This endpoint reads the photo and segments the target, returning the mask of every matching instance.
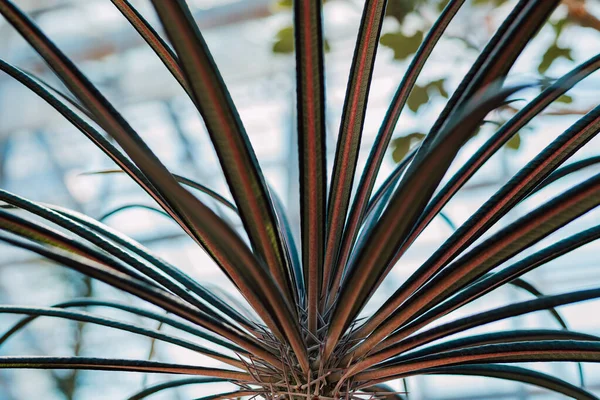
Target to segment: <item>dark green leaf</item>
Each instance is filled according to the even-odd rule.
[[[527,197],[531,196],[552,183],[564,177],[569,175],[580,171],[588,167],[596,165],[600,163],[600,156],[594,156],[581,160],[571,163],[570,164],[560,168],[555,171],[538,185],[536,187]]]
[[[86,258],[57,249],[45,248],[6,236],[0,235],[0,240],[17,247],[25,249],[79,272],[143,299],[187,320],[222,336],[237,344],[241,347],[267,360],[275,365],[279,365],[279,360],[256,341],[244,336],[222,324],[222,322],[183,302],[178,298],[163,290],[149,286],[126,275]]]
[[[428,92],[427,87],[423,87],[418,85],[415,85],[407,101],[407,104],[410,110],[416,113],[422,105],[428,104],[430,98]]]
[[[402,24],[407,15],[415,11],[418,6],[424,1],[422,0],[389,0],[387,6],[385,15],[396,19],[398,23]]]
[[[571,96],[567,95],[562,95],[555,101],[558,102],[566,104],[570,104],[573,102],[573,98]]]
[[[275,41],[273,45],[272,49],[274,53],[289,54],[294,52],[294,29],[291,25],[283,28],[277,32]]]
[[[570,48],[563,48],[556,44],[553,44],[548,48],[544,54],[538,67],[538,72],[541,74],[545,74],[546,72],[555,61],[562,58],[566,59],[570,61],[574,61],[573,57],[572,57]]]
[[[130,4],[128,0],[111,0],[116,7],[127,19],[152,49],[186,92],[190,95],[189,87],[181,70],[178,59],[175,54],[168,45],[164,42],[160,36],[135,8]]]
[[[512,150],[517,150],[520,148],[521,144],[521,138],[520,134],[517,133],[509,140],[508,141],[505,145],[506,148]]]
[[[399,163],[407,155],[410,150],[414,145],[422,140],[425,134],[419,132],[415,132],[408,135],[399,137],[392,140],[392,155],[394,162]]]
[[[588,341],[566,340],[555,340],[557,341],[520,342],[505,344],[492,344],[457,350],[448,351],[441,354],[426,356],[413,360],[407,361],[372,371],[367,371],[356,375],[357,380],[366,381],[371,384],[377,383],[380,378],[388,380],[392,377],[418,373],[424,369],[442,366],[497,362],[501,363],[534,362],[578,361],[589,362],[600,362],[600,343]]]
[[[506,3],[509,0],[472,0],[472,3],[475,5],[488,5],[486,4],[492,5],[497,7],[502,5]]]
[[[424,35],[422,31],[418,31],[411,35],[405,35],[400,31],[399,31],[382,35],[380,41],[383,46],[390,48],[394,51],[394,59],[399,60],[403,60],[414,54],[418,49],[423,40]]]
[[[224,268],[238,264],[238,268],[228,269],[227,274],[236,282],[251,305],[278,338],[286,340],[292,347],[304,370],[308,369],[306,350],[303,346],[296,308],[292,306],[294,288],[285,266],[285,254],[277,219],[264,176],[238,112],[208,47],[185,1],[181,0],[167,1],[153,0],[152,3],[167,34],[179,58],[197,107],[203,119],[216,152],[245,229],[256,256],[248,251],[247,246],[239,247],[242,243],[234,243],[229,240],[212,242],[218,237],[203,237],[201,241],[210,241],[214,260]],[[216,229],[215,233],[228,236],[236,242],[240,237],[218,218],[210,223],[208,221],[216,216],[207,211],[200,226]],[[205,209],[189,209],[187,215],[199,218]],[[237,262],[222,262],[232,256],[237,257]],[[231,246],[223,247],[228,241]]]
[[[438,339],[445,337],[494,322],[551,308],[599,298],[600,294],[600,289],[585,290],[555,295],[517,303],[502,307],[489,311],[475,314],[450,322],[429,329],[405,339],[393,346],[372,355],[354,367],[357,371],[376,363],[381,362]],[[414,331],[412,327],[406,331]]]

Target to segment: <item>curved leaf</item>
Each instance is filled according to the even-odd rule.
[[[202,116],[218,157],[230,190],[237,205],[245,229],[248,234],[252,246],[264,263],[280,290],[279,296],[288,300],[287,309],[293,313],[291,293],[293,289],[290,278],[286,273],[284,266],[284,248],[276,233],[279,228],[267,185],[244,127],[218,69],[206,44],[185,2],[181,0],[166,1],[151,1],[167,34],[177,54],[196,105]],[[300,333],[294,317],[289,317],[284,329],[297,355],[305,362],[306,357],[302,354]],[[273,326],[275,332],[280,330]]]
[[[159,331],[145,328],[109,318],[96,316],[88,313],[75,311],[67,311],[62,309],[19,306],[0,306],[0,314],[24,314],[55,317],[77,321],[91,323],[141,335],[159,340],[192,350],[238,368],[244,368],[244,364],[240,361],[189,341],[170,335],[165,334]]]
[[[111,211],[107,212],[98,218],[98,222],[104,222],[111,217],[123,211],[134,209],[141,209],[153,212],[171,219],[170,215],[166,213],[162,210],[158,208],[146,205],[140,204],[126,204],[113,209]]]
[[[447,203],[456,193],[481,167],[484,163],[522,128],[543,110],[568,90],[585,78],[600,68],[600,54],[581,64],[555,82],[547,88],[502,126],[465,164],[449,181],[432,200],[425,210],[413,232],[396,257],[396,261],[427,226],[436,214],[440,212]]]
[[[453,297],[440,304],[413,321],[404,328],[405,330],[415,331],[438,318],[456,309],[461,306],[477,299],[497,288],[512,281],[530,271],[584,245],[600,238],[600,225],[587,230],[560,241],[529,256],[505,268],[499,272],[490,275],[481,279],[458,293]]]
[[[126,0],[111,0],[116,7],[131,24],[161,60],[165,66],[173,76],[189,95],[189,87],[182,72],[176,55],[153,28],[133,6]]]
[[[372,365],[386,360],[397,355],[431,342],[440,338],[446,337],[463,331],[494,322],[547,309],[553,307],[585,301],[600,297],[600,289],[585,290],[550,296],[517,303],[495,309],[490,311],[479,313],[473,315],[440,325],[405,339],[393,346],[372,355],[366,358],[362,365],[356,365],[353,370],[357,371],[368,365]]]
[[[225,206],[236,213],[238,213],[237,207],[226,198],[215,191],[191,179],[177,174],[173,174],[173,177],[180,183],[187,186],[197,190],[209,196],[221,204]],[[119,170],[103,170],[101,171],[97,171],[85,173],[81,174],[83,175],[113,174],[123,173],[125,171]]]
[[[578,121],[549,145],[500,189],[482,206],[420,267],[401,286],[374,315],[369,322],[369,327],[362,330],[367,333],[382,322],[386,318],[416,290],[429,279],[441,270],[512,208],[563,162],[597,134],[600,128],[600,105]]]
[[[481,122],[490,111],[521,87],[497,91],[490,89],[483,99],[469,104],[443,134],[444,141],[433,147],[427,155],[417,158],[409,168],[378,223],[368,233],[368,238],[362,248],[358,249],[356,258],[349,270],[333,312],[324,353],[329,354],[349,325],[351,320],[357,315],[389,269],[389,264],[399,246],[410,232],[412,225],[417,219],[459,150],[471,133]]]
[[[595,395],[567,382],[549,375],[536,371],[514,366],[506,365],[482,364],[473,364],[473,365],[440,367],[422,371],[422,374],[462,375],[488,377],[502,379],[510,381],[526,383],[550,390],[578,400],[595,400],[599,399]]]
[[[593,166],[600,163],[600,156],[594,156],[578,161],[569,164],[556,170],[545,179],[541,183],[524,198],[527,198],[536,193],[542,189],[557,181],[562,178],[574,173],[578,172],[588,167]]]
[[[44,248],[11,238],[0,235],[0,240],[17,247],[31,251],[51,260],[129,293],[160,307],[193,323],[197,324],[230,340],[246,350],[259,356],[274,365],[279,365],[278,359],[262,347],[263,345],[249,338],[241,336],[235,331],[222,324],[221,320],[217,320],[199,310],[188,305],[166,291],[148,286],[121,273],[108,268],[101,264],[96,263],[88,259],[56,249]]]
[[[405,323],[449,297],[463,287],[531,245],[600,204],[600,174],[557,197],[493,235],[435,276],[413,295],[360,345],[362,351],[356,350],[355,354],[364,354],[374,345]],[[379,350],[396,342],[401,338],[403,334],[394,334],[383,341],[375,350]]]
[[[74,307],[106,307],[120,310],[154,320],[199,337],[243,355],[248,354],[245,350],[225,340],[201,330],[195,326],[175,319],[165,315],[156,313],[151,311],[112,301],[99,300],[86,298],[81,299],[76,299],[56,304],[51,307],[66,309]],[[34,314],[20,320],[0,337],[0,346],[11,337],[37,318]]]
[[[382,161],[399,118],[418,77],[431,53],[449,24],[464,2],[464,0],[451,0],[447,6],[431,28],[418,49],[397,89],[376,137],[361,177],[348,219],[340,249],[340,254],[337,269],[343,269],[348,261],[353,247],[356,241],[363,217],[369,213],[367,207]],[[341,280],[336,277],[331,286],[335,293]]]
[[[600,341],[599,337],[592,335],[564,330],[551,330],[531,329],[529,330],[516,330],[488,333],[451,340],[435,345],[427,347],[398,356],[379,365],[382,366],[391,365],[398,362],[411,360],[426,356],[442,353],[448,351],[474,347],[490,344],[518,342],[526,342],[554,340]]]
[[[192,278],[179,269],[153,254],[145,247],[119,232],[84,215],[74,211],[54,206],[50,206],[52,210],[78,223],[107,238],[126,249],[134,253],[175,279],[195,294],[251,332],[256,328],[256,326],[228,304],[220,299]]]
[[[0,210],[0,229],[36,242],[41,244],[53,246],[84,257],[103,264],[132,278],[137,279],[152,287],[158,287],[157,283],[154,282],[145,276],[132,269],[129,265],[122,263],[117,260],[79,240],[74,239],[40,224],[29,221],[7,212]]]
[[[449,351],[439,354],[422,357],[414,360],[402,362],[372,371],[366,371],[356,375],[356,379],[362,381],[376,381],[382,378],[386,379],[396,375],[419,372],[425,369],[443,366],[493,362],[509,363],[524,362],[536,362],[547,361],[551,362],[566,361],[600,362],[600,343],[588,341],[566,340],[558,340],[554,341],[526,342],[518,342],[506,344],[492,344],[469,348]]]
[[[251,376],[247,373],[195,366],[178,364],[173,364],[148,361],[79,357],[0,357],[0,369],[10,368],[31,369],[79,369],[88,370],[119,371],[175,374],[196,375],[221,378],[230,380],[245,381],[251,381]]]
[[[175,380],[154,385],[151,386],[127,398],[127,400],[141,400],[149,396],[161,391],[188,385],[209,383],[226,382],[226,380],[219,378],[189,378],[183,379]]]
[[[53,233],[38,225],[29,224],[28,229],[46,230],[46,234],[53,234],[55,238],[61,237],[62,242],[67,240],[84,254],[95,254],[96,259],[115,267],[119,270],[147,283],[154,284],[148,277],[179,296],[187,302],[214,316],[218,316],[214,311],[201,302],[177,284],[182,283],[187,287],[196,287],[200,285],[190,285],[189,279],[171,268],[159,264],[159,266],[167,275],[158,272],[92,231],[85,226],[52,210],[0,189],[0,200],[32,213],[54,223],[87,240],[125,263],[126,264],[117,263],[84,244],[65,237],[57,232]],[[14,222],[18,220],[21,225],[28,222],[18,217],[3,213],[0,215],[10,219]],[[142,274],[136,273],[132,275],[136,270]]]

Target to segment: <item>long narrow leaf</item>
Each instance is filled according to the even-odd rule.
[[[154,320],[201,338],[245,356],[248,354],[244,349],[234,345],[230,342],[208,333],[191,324],[175,319],[163,314],[159,314],[148,310],[112,301],[101,300],[86,298],[81,298],[55,304],[51,307],[65,309],[76,307],[105,307],[120,310]],[[0,347],[11,337],[37,318],[34,314],[22,319],[16,323],[0,337]]]
[[[307,306],[310,311],[308,318],[309,330],[314,334],[317,329],[317,307],[322,279],[322,274],[325,240],[327,176],[326,161],[326,140],[324,54],[322,24],[322,0],[308,0],[306,1],[294,1],[294,30],[296,54],[296,81],[298,124],[298,150],[300,181],[300,200],[302,252],[302,263],[304,271],[304,279],[307,290]]]
[[[97,358],[79,357],[0,357],[0,369],[8,368],[13,369],[17,368],[24,369],[79,369],[86,370],[119,371],[175,374],[196,375],[221,378],[230,380],[245,381],[253,380],[249,374],[241,372],[187,365],[162,363],[149,361]]]
[[[583,63],[577,67],[550,86],[534,99],[515,115],[476,152],[450,180],[432,200],[424,212],[409,238],[402,246],[393,261],[397,261],[420,234],[447,203],[481,167],[496,152],[515,134],[543,110],[567,91],[582,80],[600,68],[600,54]]]
[[[130,176],[148,193],[160,204],[167,207],[162,197],[139,169],[100,133],[70,109],[35,80],[17,68],[0,59],[0,69],[25,86],[54,108],[87,137]]]
[[[241,120],[208,48],[185,2],[180,0],[166,1],[157,0],[152,2],[171,43],[179,57],[183,72],[189,85],[197,107],[201,113],[220,161],[230,189],[253,247],[264,261],[283,295],[291,305],[293,287],[284,267],[284,248],[276,233],[278,227],[276,217],[265,180]],[[294,350],[300,351],[299,332],[288,338],[293,342]],[[304,358],[302,354],[297,355]]]
[[[227,380],[217,378],[189,378],[183,379],[175,380],[154,385],[150,386],[143,390],[129,397],[127,400],[141,400],[149,396],[162,391],[188,385],[198,384],[213,383],[223,382]]]
[[[187,186],[197,190],[209,196],[221,204],[225,206],[236,213],[238,213],[237,207],[227,199],[212,189],[196,181],[186,177],[177,174],[173,174],[173,177],[180,183]],[[121,170],[102,170],[82,174],[82,175],[113,174],[118,174],[125,172]]]
[[[471,365],[442,367],[421,371],[422,374],[441,375],[453,375],[476,376],[490,378],[496,378],[516,382],[521,382],[537,386],[579,400],[597,400],[598,398],[594,394],[558,378],[537,371],[509,365],[479,364],[473,364]]]
[[[453,297],[427,312],[406,326],[403,330],[413,332],[440,317],[456,309],[481,297],[495,289],[555,259],[584,245],[600,238],[600,226],[597,226],[562,240],[519,261],[497,273],[492,274],[476,282],[458,293]]]
[[[180,379],[162,383],[150,386],[143,390],[127,398],[127,400],[141,400],[149,396],[162,391],[188,385],[211,383],[225,382],[226,380],[219,378],[188,378],[186,379]]]
[[[159,287],[156,283],[152,281],[145,276],[134,271],[126,264],[122,263],[100,251],[95,249],[83,242],[67,236],[60,232],[49,228],[40,224],[29,221],[12,214],[4,211],[0,211],[0,230],[9,232],[14,234],[34,241],[43,244],[56,247],[90,259],[91,260],[104,264],[128,276],[141,281],[150,286]]]
[[[450,351],[439,354],[424,357],[371,371],[366,371],[357,375],[355,379],[363,381],[377,380],[381,378],[387,378],[397,375],[414,372],[429,368],[452,365],[462,365],[471,363],[490,362],[512,363],[519,362],[545,362],[568,361],[600,362],[600,343],[588,341],[562,340],[560,341],[520,342],[505,344],[491,344],[470,348]]]
[[[257,342],[239,335],[217,320],[190,306],[165,291],[148,286],[114,270],[109,269],[102,265],[81,257],[55,249],[47,249],[8,237],[0,236],[0,240],[15,246],[31,251],[56,262],[129,293],[158,306],[185,319],[220,335],[230,340],[248,351],[258,355],[268,362],[278,365],[278,359]]]
[[[590,289],[555,295],[532,300],[525,301],[498,308],[490,311],[479,313],[440,325],[405,339],[397,344],[366,358],[351,369],[355,371],[363,370],[369,366],[374,365],[440,338],[446,337],[463,331],[494,322],[551,308],[599,298],[600,294],[600,289]]]
[[[600,164],[600,156],[594,156],[581,160],[571,163],[567,165],[556,170],[545,179],[533,190],[525,197],[527,198],[544,188],[559,180],[564,177],[568,176],[573,173],[579,172],[583,169]]]
[[[189,93],[189,87],[182,72],[176,55],[152,27],[134,7],[130,4],[128,0],[111,0],[115,6],[131,24],[161,60],[165,66],[185,91]]]
[[[141,327],[128,323],[109,318],[96,316],[88,313],[76,311],[71,311],[55,308],[27,307],[28,306],[0,306],[0,314],[22,314],[57,317],[81,322],[85,322],[117,329],[121,331],[134,333],[186,348],[228,364],[238,368],[244,368],[244,364],[237,359],[227,356],[215,351],[175,336],[165,334],[159,331]]]
[[[578,121],[549,145],[500,189],[482,206],[409,278],[371,318],[367,325],[362,331],[367,333],[383,321],[419,287],[444,267],[463,250],[471,244],[522,199],[556,168],[596,135],[600,128],[600,105]]]
[[[151,206],[140,204],[126,204],[113,209],[101,215],[98,219],[99,222],[106,222],[106,220],[121,212],[133,209],[140,209],[150,211],[171,219],[171,217],[161,209]]]
[[[327,231],[323,277],[323,285],[328,286],[337,261],[349,204],[359,152],[368,98],[376,53],[386,6],[387,0],[366,0],[364,4],[363,12],[351,67],[342,114],[341,124],[336,147],[336,151],[328,200]]]
[[[508,96],[521,88],[517,87],[500,91],[490,89],[481,101],[470,104],[443,135],[445,140],[425,156],[412,163],[380,220],[371,230],[368,238],[362,248],[357,250],[358,254],[349,271],[333,313],[324,352],[328,356],[352,320],[359,312],[382,279],[389,270],[389,263],[400,245],[409,233],[413,223],[418,217],[456,155],[471,133],[480,123],[488,112],[494,108]]]
[[[466,102],[472,100],[478,91],[493,82],[503,81],[512,66],[525,47],[545,22],[555,8],[560,4],[560,0],[549,0],[541,2],[537,0],[520,0],[495,33],[463,79],[434,124],[429,133],[424,140],[424,147],[428,147],[437,140],[442,130]]]
[[[337,264],[337,268],[344,268],[349,258],[359,230],[361,222],[365,214],[367,206],[375,181],[386,151],[398,120],[414,85],[429,56],[449,24],[464,2],[464,0],[451,0],[436,21],[419,47],[400,84],[388,109],[365,165],[346,226],[340,250],[340,254]],[[333,291],[339,285],[339,281],[335,280],[332,285]]]
[[[190,285],[188,279],[180,273],[175,272],[172,268],[161,268],[166,274],[160,273],[103,238],[84,226],[63,216],[52,210],[0,189],[0,200],[8,203],[35,214],[68,230],[89,241],[125,263],[124,265],[117,263],[86,245],[68,238],[57,232],[50,232],[45,228],[26,221],[18,217],[0,212],[0,216],[11,219],[12,223],[29,224],[28,229],[45,230],[46,234],[53,234],[55,238],[67,240],[80,251],[84,254],[94,254],[97,260],[115,267],[119,270],[144,281],[152,283],[147,277],[158,283],[191,304],[212,315],[218,317],[213,311],[177,284],[182,283],[188,287],[197,285]],[[133,275],[132,268],[141,273]]]
[[[407,321],[444,300],[461,288],[478,278],[519,252],[535,243],[600,204],[600,174],[559,196],[501,230],[469,252],[463,257],[443,270],[414,294],[360,345],[355,354],[362,355],[371,350],[373,346]],[[377,350],[394,343],[399,339],[393,334],[378,346]]]
[[[300,330],[289,303],[281,301],[282,295],[271,278],[238,235],[207,207],[182,188],[136,133],[124,119],[75,66],[29,19],[8,0],[0,0],[0,12],[41,55],[78,99],[96,116],[96,122],[115,139],[150,180],[163,198],[168,200],[168,207],[165,211],[173,210],[181,225],[200,244],[204,247],[218,264],[238,286],[243,294],[264,321],[276,335],[283,337],[283,332],[292,345],[303,365],[307,366],[306,356],[302,351]],[[175,2],[160,2],[160,4],[175,4]]]
[[[249,331],[253,331],[256,327],[253,323],[243,316],[229,305],[220,299],[211,292],[185,273],[154,254],[149,250],[125,235],[84,215],[74,211],[54,206],[50,209],[84,226],[114,242],[118,245],[134,253],[175,279],[191,291],[196,294],[217,309],[244,327]]]
[[[542,330],[532,329],[530,330],[516,330],[488,333],[451,340],[435,345],[423,348],[419,350],[410,352],[382,363],[380,366],[392,365],[399,362],[411,360],[426,356],[442,353],[448,351],[475,347],[490,344],[518,342],[522,342],[526,341],[531,342],[536,341],[561,340],[600,341],[599,337],[592,335],[564,330]]]

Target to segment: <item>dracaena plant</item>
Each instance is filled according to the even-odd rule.
[[[560,0],[519,0],[457,87],[423,142],[414,148],[375,192],[375,182],[392,133],[424,63],[465,0],[450,0],[424,39],[396,91],[357,185],[353,186],[378,41],[385,12],[386,0],[366,0],[351,66],[331,177],[327,178],[323,39],[320,0],[294,1],[300,187],[299,192],[301,245],[295,245],[284,209],[266,182],[241,120],[199,28],[184,0],[152,0],[170,47],[126,0],[111,0],[154,50],[200,112],[221,164],[234,204],[200,184],[170,173],[116,109],[41,30],[9,0],[0,0],[0,12],[44,59],[71,93],[63,94],[32,75],[2,61],[1,69],[43,98],[93,142],[127,174],[214,260],[256,313],[252,317],[128,237],[82,214],[25,199],[2,189],[1,241],[30,251],[110,285],[167,311],[166,315],[139,307],[98,299],[73,300],[45,308],[5,305],[0,312],[28,315],[0,339],[4,342],[37,316],[51,316],[107,326],[186,348],[221,362],[223,367],[112,358],[0,357],[1,368],[83,369],[193,375],[149,388],[131,398],[137,399],[186,384],[225,381],[236,384],[239,390],[210,396],[215,399],[261,396],[267,398],[340,398],[405,396],[385,386],[386,382],[416,375],[443,374],[484,376],[533,384],[580,400],[597,398],[574,383],[512,364],[526,362],[600,362],[600,341],[594,336],[568,330],[555,307],[600,297],[600,288],[544,296],[520,276],[600,237],[600,225],[587,229],[513,262],[515,256],[600,204],[600,175],[595,175],[543,204],[525,216],[487,234],[502,217],[537,190],[599,161],[597,157],[562,166],[572,155],[594,137],[600,129],[600,107],[595,108],[562,133],[482,205],[373,313],[358,317],[383,280],[444,206],[498,149],[556,99],[600,67],[600,56],[595,56],[551,84],[496,131],[453,176],[444,179],[459,150],[490,111],[506,103],[519,88],[502,85],[512,65],[555,8]],[[538,297],[432,326],[437,320],[510,282]],[[454,337],[475,327],[542,310],[550,310],[564,328],[511,330]],[[194,340],[81,311],[84,307],[109,307],[163,323],[192,336]],[[185,185],[204,191],[238,214],[248,240],[189,191]]]

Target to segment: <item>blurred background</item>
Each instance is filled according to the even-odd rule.
[[[239,301],[225,277],[209,260],[169,219],[142,208],[118,208],[133,205],[153,205],[152,201],[124,175],[89,173],[115,168],[108,158],[51,108],[0,71],[0,187],[33,200],[68,207],[99,219],[142,243],[233,301]],[[202,120],[173,78],[109,0],[15,0],[121,111],[171,171],[194,179],[230,197]],[[234,99],[270,185],[284,201],[292,221],[298,226],[298,183],[292,18],[289,0],[188,0]],[[516,2],[512,0],[469,0],[453,21],[425,69],[400,120],[379,179],[383,179],[405,153],[422,138],[472,62]],[[444,210],[453,223],[460,224],[520,168],[564,130],[599,102],[600,74],[595,74],[564,96],[497,153]],[[0,355],[69,355],[140,358],[189,363],[206,363],[195,354],[112,329],[42,317],[0,346]],[[595,0],[565,0],[513,67],[509,82],[524,82],[557,77],[600,52],[600,3]],[[365,159],[392,96],[412,56],[445,2],[440,0],[390,0],[370,96],[360,161]],[[0,303],[47,306],[74,298],[94,297],[136,304],[141,302],[99,283],[21,251],[0,244]],[[170,376],[144,376],[134,373],[4,370],[0,371],[0,400],[76,400],[125,398],[148,384],[171,380]],[[327,0],[324,7],[327,95],[328,159],[330,169],[362,5],[361,0]],[[553,396],[532,387],[502,381],[452,376],[408,379],[409,399],[547,399]],[[546,294],[600,285],[600,244],[593,243],[524,276]],[[365,312],[381,303],[453,231],[445,221],[436,218],[386,280]],[[56,86],[61,87],[44,63],[0,16],[0,58],[36,74]],[[600,301],[561,308],[561,312],[573,329],[600,335]],[[562,180],[522,203],[497,225],[504,225],[599,170],[591,168]],[[517,101],[495,112],[459,154],[454,170],[526,101]],[[454,313],[452,318],[532,296],[507,286]],[[482,328],[557,327],[546,311]],[[593,211],[532,248],[526,255],[560,238],[600,222],[600,212]],[[223,385],[202,385],[152,397],[158,399],[188,399],[214,392]],[[576,366],[558,363],[531,366],[578,383]],[[600,367],[585,365],[586,385],[600,395]],[[600,141],[596,138],[568,162],[600,154]],[[131,1],[158,30],[159,26],[148,0]],[[0,336],[21,317],[0,315]],[[128,315],[95,308],[98,314],[128,319]],[[525,100],[537,95],[540,88],[522,92]],[[157,329],[143,319],[131,321]],[[400,391],[400,381],[391,384]]]

